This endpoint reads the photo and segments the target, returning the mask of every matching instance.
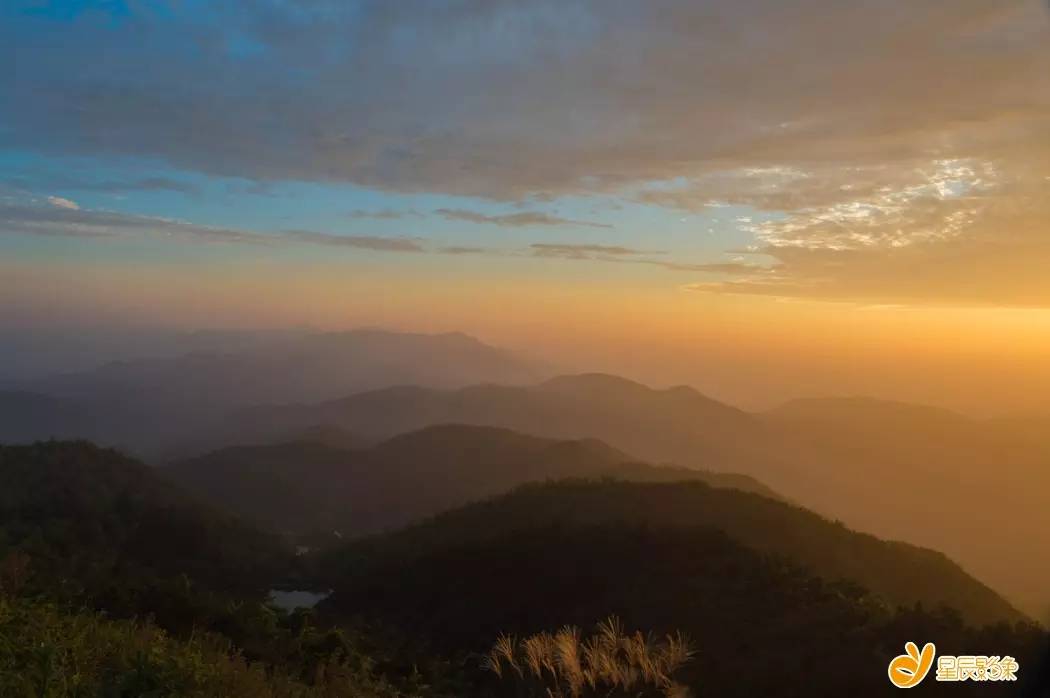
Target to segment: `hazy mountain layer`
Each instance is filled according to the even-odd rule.
[[[747,476],[648,465],[597,440],[557,440],[538,438],[498,428],[445,425],[397,436],[371,448],[354,450],[305,441],[266,446],[229,448],[167,466],[163,472],[175,481],[205,499],[274,530],[297,534],[339,531],[344,536],[361,535],[404,524],[483,497],[502,493],[524,482],[571,477],[605,477],[647,481],[700,480],[717,486],[736,487],[776,497],[772,491]]]
[[[329,423],[365,437],[388,435],[444,422],[497,426],[554,438],[596,438],[650,462],[662,462],[751,475],[788,498],[861,530],[942,550],[1037,616],[1050,607],[1050,569],[1035,551],[1050,547],[1050,512],[1044,500],[1050,488],[1050,434],[1010,422],[979,421],[934,408],[853,398],[801,401],[766,414],[748,414],[683,387],[658,390],[608,375],[566,376],[529,387],[477,386],[451,391],[416,388],[395,388],[364,393],[325,403],[249,410],[224,423],[230,435]]]
[[[313,402],[336,398],[355,392],[402,384],[449,388],[480,382],[521,383],[535,381],[539,374],[536,367],[508,353],[460,333],[432,335],[362,330],[338,333],[264,334],[197,341],[195,353],[113,362],[95,369],[9,383],[10,391],[36,394],[34,415],[0,426],[0,440],[24,442],[46,437],[87,438],[153,457],[197,440],[198,435],[233,409],[260,403]],[[17,411],[17,405],[30,399],[25,396],[0,395],[0,414]]]

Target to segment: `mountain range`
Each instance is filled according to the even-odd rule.
[[[180,486],[217,506],[222,506],[265,528],[291,535],[323,540],[336,532],[341,536],[356,537],[399,526],[484,497],[501,493],[527,482],[569,478],[610,478],[641,481],[699,480],[715,486],[736,488],[776,497],[772,490],[747,476],[644,463],[595,439],[559,440],[539,438],[500,428],[442,424],[393,437],[369,448],[338,447],[312,440],[317,436],[330,438],[330,431],[306,431],[300,441],[278,444],[227,448],[165,466],[160,471]]]
[[[86,438],[153,458],[193,439],[232,410],[257,404],[296,401],[321,401],[381,387],[404,384],[448,388],[481,382],[524,383],[536,380],[544,369],[461,333],[431,335],[368,330],[333,333],[277,333],[196,338],[197,352],[117,361],[87,370],[5,382],[0,388],[0,416],[13,415],[13,419],[0,422],[0,442],[22,442],[45,438]],[[24,408],[27,403],[34,405],[28,413]]]
[[[1050,487],[1050,431],[1037,419],[974,419],[942,409],[856,397],[796,400],[766,412],[747,412],[714,400],[687,386],[658,389],[602,373],[564,376],[536,383],[544,369],[463,335],[412,335],[368,330],[337,334],[297,333],[202,337],[195,340],[199,353],[115,362],[98,369],[21,382],[0,393],[0,442],[78,437],[116,446],[154,462],[180,460],[232,446],[274,446],[304,440],[364,450],[399,435],[432,426],[455,424],[493,427],[560,441],[598,440],[640,462],[748,476],[788,499],[856,529],[941,550],[1037,618],[1049,612],[1050,571],[1034,551],[1050,545],[1050,515],[1043,500]]]
[[[1032,548],[1050,546],[1050,512],[1045,505],[1045,492],[1050,490],[1050,438],[1031,427],[1003,421],[972,419],[946,410],[861,398],[832,398],[797,401],[765,413],[748,413],[711,399],[688,387],[655,389],[614,376],[589,374],[561,377],[529,386],[480,385],[450,390],[396,386],[320,403],[251,408],[230,416],[203,443],[250,443],[266,434],[283,433],[316,425],[339,427],[365,439],[378,440],[431,425],[451,423],[493,426],[554,439],[596,438],[641,460],[752,476],[785,497],[857,529],[942,550],[1037,616],[1047,610],[1050,571]]]

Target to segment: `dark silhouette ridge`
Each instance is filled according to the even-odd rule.
[[[112,450],[99,448],[87,442],[53,442],[19,446],[0,446],[0,558],[15,552],[29,557],[32,589],[74,603],[97,607],[117,616],[154,614],[179,627],[193,619],[180,616],[196,603],[224,603],[223,597],[262,598],[275,578],[283,574],[291,555],[278,539],[197,501],[159,475],[156,470]]]
[[[403,561],[428,550],[469,543],[542,526],[602,525],[616,523],[655,527],[701,526],[719,529],[738,542],[762,553],[782,556],[829,580],[847,580],[860,584],[895,605],[922,604],[933,609],[942,604],[960,609],[971,623],[1023,620],[1024,615],[941,553],[900,542],[888,542],[849,529],[802,508],[750,492],[709,486],[703,482],[574,481],[524,485],[511,493],[456,509],[396,532],[337,549],[326,555],[332,565],[352,575],[376,555],[380,560]]]
[[[939,554],[856,534],[802,510],[754,495],[695,483],[650,484],[578,481],[525,486],[515,492],[443,514],[402,531],[358,542],[326,556],[336,593],[320,607],[326,619],[382,619],[405,632],[405,653],[439,654],[470,667],[472,653],[486,651],[498,634],[524,635],[569,624],[587,628],[613,612],[629,627],[645,627],[658,635],[681,630],[697,648],[697,658],[680,676],[696,693],[722,696],[887,695],[886,665],[910,637],[936,637],[940,647],[998,647],[1027,663],[1040,646],[1041,631],[1033,626],[1001,624],[978,631],[966,624],[980,622],[983,610],[1019,617],[1006,603]],[[505,695],[506,686],[481,676],[474,695]],[[960,615],[933,600],[941,592],[968,606]],[[981,687],[995,695],[1009,695],[1013,687]],[[864,582],[883,585],[881,593],[868,593]],[[840,575],[849,564],[861,578]],[[932,681],[928,691],[942,694]]]
[[[229,509],[268,528],[301,537],[310,534],[358,536],[398,526],[483,497],[501,493],[528,481],[572,477],[600,477],[660,481],[698,479],[715,485],[752,490],[768,496],[777,496],[752,477],[647,464],[596,439],[554,440],[529,436],[505,429],[460,425],[439,425],[393,437],[373,447],[358,449],[335,448],[321,443],[298,442],[264,446],[227,448],[163,468],[163,474],[206,500]]]

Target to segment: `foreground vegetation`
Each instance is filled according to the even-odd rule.
[[[299,662],[277,667],[248,659],[226,637],[201,631],[181,641],[151,623],[131,620],[111,620],[92,612],[67,613],[50,603],[0,596],[0,696],[7,698],[50,698],[112,696],[138,697],[217,696],[252,698],[392,698],[406,694],[375,675],[369,660],[357,654],[336,635],[319,635],[306,625],[294,638],[282,638],[295,644]]]
[[[688,642],[678,633],[660,640],[640,632],[626,633],[619,618],[611,617],[598,624],[596,632],[584,640],[578,627],[566,626],[554,633],[542,632],[519,640],[509,635],[501,635],[483,661],[483,666],[501,678],[516,681],[518,694],[551,698],[613,697],[617,696],[683,698],[689,695],[688,689],[674,680],[675,673],[690,660],[693,652]]]
[[[280,540],[192,499],[147,467],[112,451],[77,442],[0,448],[0,698],[87,696],[309,696],[374,698],[549,697],[694,694],[727,697],[822,695],[881,696],[887,692],[886,665],[908,641],[935,641],[943,653],[1011,654],[1020,660],[1022,681],[1036,674],[1034,657],[1044,646],[1043,630],[1026,622],[1011,622],[1008,605],[941,555],[860,535],[782,502],[696,483],[562,482],[528,486],[508,495],[446,513],[403,531],[362,541],[319,557],[316,567],[290,555]],[[286,612],[267,604],[267,592],[276,583],[298,578],[335,591],[314,611]],[[608,622],[587,639],[572,627],[591,627],[611,614],[666,641],[655,641]],[[1008,696],[1014,686],[948,685],[950,695]],[[939,596],[959,599],[964,613],[924,603]],[[931,684],[922,690],[935,695],[946,686]],[[1005,609],[1007,620],[983,624]]]
[[[423,682],[409,670],[399,677],[397,689],[379,677],[382,652],[366,646],[362,634],[334,628],[319,629],[310,611],[284,612],[266,603],[271,584],[294,573],[293,558],[277,539],[192,500],[141,463],[85,442],[46,442],[0,449],[0,696],[292,696],[307,695],[348,696],[427,695]]]

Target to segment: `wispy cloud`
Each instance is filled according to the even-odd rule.
[[[132,177],[124,179],[97,179],[86,176],[49,170],[30,170],[5,175],[0,177],[7,186],[28,191],[67,190],[78,192],[95,192],[109,194],[123,194],[135,192],[146,192],[169,191],[195,196],[201,192],[197,186],[187,181],[163,176]]]
[[[696,264],[670,262],[658,260],[641,260],[645,263],[656,265],[672,271],[694,272],[738,276],[765,276],[775,270],[769,267],[741,262],[696,263]]]
[[[80,208],[78,204],[70,199],[56,196],[48,196],[47,199],[48,203],[55,207],[70,210],[79,210]]]
[[[304,230],[289,230],[267,233],[225,227],[207,226],[179,220],[144,216],[108,211],[80,209],[73,202],[55,197],[48,197],[47,206],[31,203],[0,203],[0,233],[57,237],[111,239],[126,239],[135,237],[182,242],[264,245],[295,244],[307,244],[395,252],[423,252],[424,248],[419,239],[350,235]]]
[[[417,218],[422,215],[415,210],[398,210],[392,209],[372,210],[356,209],[347,213],[346,217],[352,219],[396,220],[410,217]]]
[[[530,248],[536,256],[551,257],[558,257],[572,259],[590,259],[599,256],[619,257],[664,253],[630,248],[626,247],[596,244],[568,244],[546,243],[533,243]]]
[[[443,208],[434,211],[447,220],[462,221],[480,224],[488,224],[506,227],[548,226],[573,226],[599,228],[613,228],[608,224],[564,218],[541,212],[521,212],[510,214],[488,215],[462,209],[449,209]]]
[[[676,272],[691,272],[729,276],[749,276],[760,277],[768,275],[771,271],[768,267],[736,261],[708,263],[688,263],[652,257],[667,254],[661,251],[644,250],[618,246],[594,244],[562,244],[536,243],[529,246],[532,256],[544,258],[556,258],[570,260],[653,266]],[[693,290],[699,290],[699,286],[694,285]]]
[[[420,237],[406,236],[396,237],[346,234],[297,229],[266,232],[205,225],[180,220],[137,215],[111,211],[81,209],[70,201],[51,196],[43,201],[16,201],[8,197],[0,200],[0,234],[8,234],[105,240],[150,239],[180,243],[243,245],[259,246],[308,245],[399,253],[413,253],[547,259],[556,258],[569,260],[650,265],[673,271],[687,271],[729,275],[761,274],[763,268],[736,262],[705,264],[691,264],[658,257],[667,254],[662,251],[631,248],[626,246],[591,243],[534,243],[524,248],[499,249],[490,247],[459,245],[438,245]]]
[[[854,302],[938,305],[1050,306],[1050,290],[1045,271],[1050,263],[1050,241],[1044,223],[1050,219],[1050,205],[1046,197],[1047,179],[1009,172],[988,161],[951,159],[931,162],[898,176],[898,182],[871,186],[860,176],[842,199],[828,199],[763,221],[740,224],[760,243],[748,251],[773,260],[768,272],[719,281],[704,281],[688,286],[697,291]]]
[[[331,246],[350,247],[362,249],[397,252],[424,252],[425,249],[419,240],[407,238],[392,238],[372,236],[341,235],[303,230],[287,230],[280,233],[281,238],[291,241]]]
[[[457,255],[470,255],[491,254],[495,253],[488,248],[469,246],[447,246],[438,248],[437,252],[442,254]]]
[[[165,191],[193,195],[199,194],[200,190],[196,185],[186,181],[162,176],[149,176],[139,178],[118,180],[112,179],[93,181],[84,179],[78,180],[68,180],[60,187],[84,191],[94,191],[106,193],[154,192]]]

